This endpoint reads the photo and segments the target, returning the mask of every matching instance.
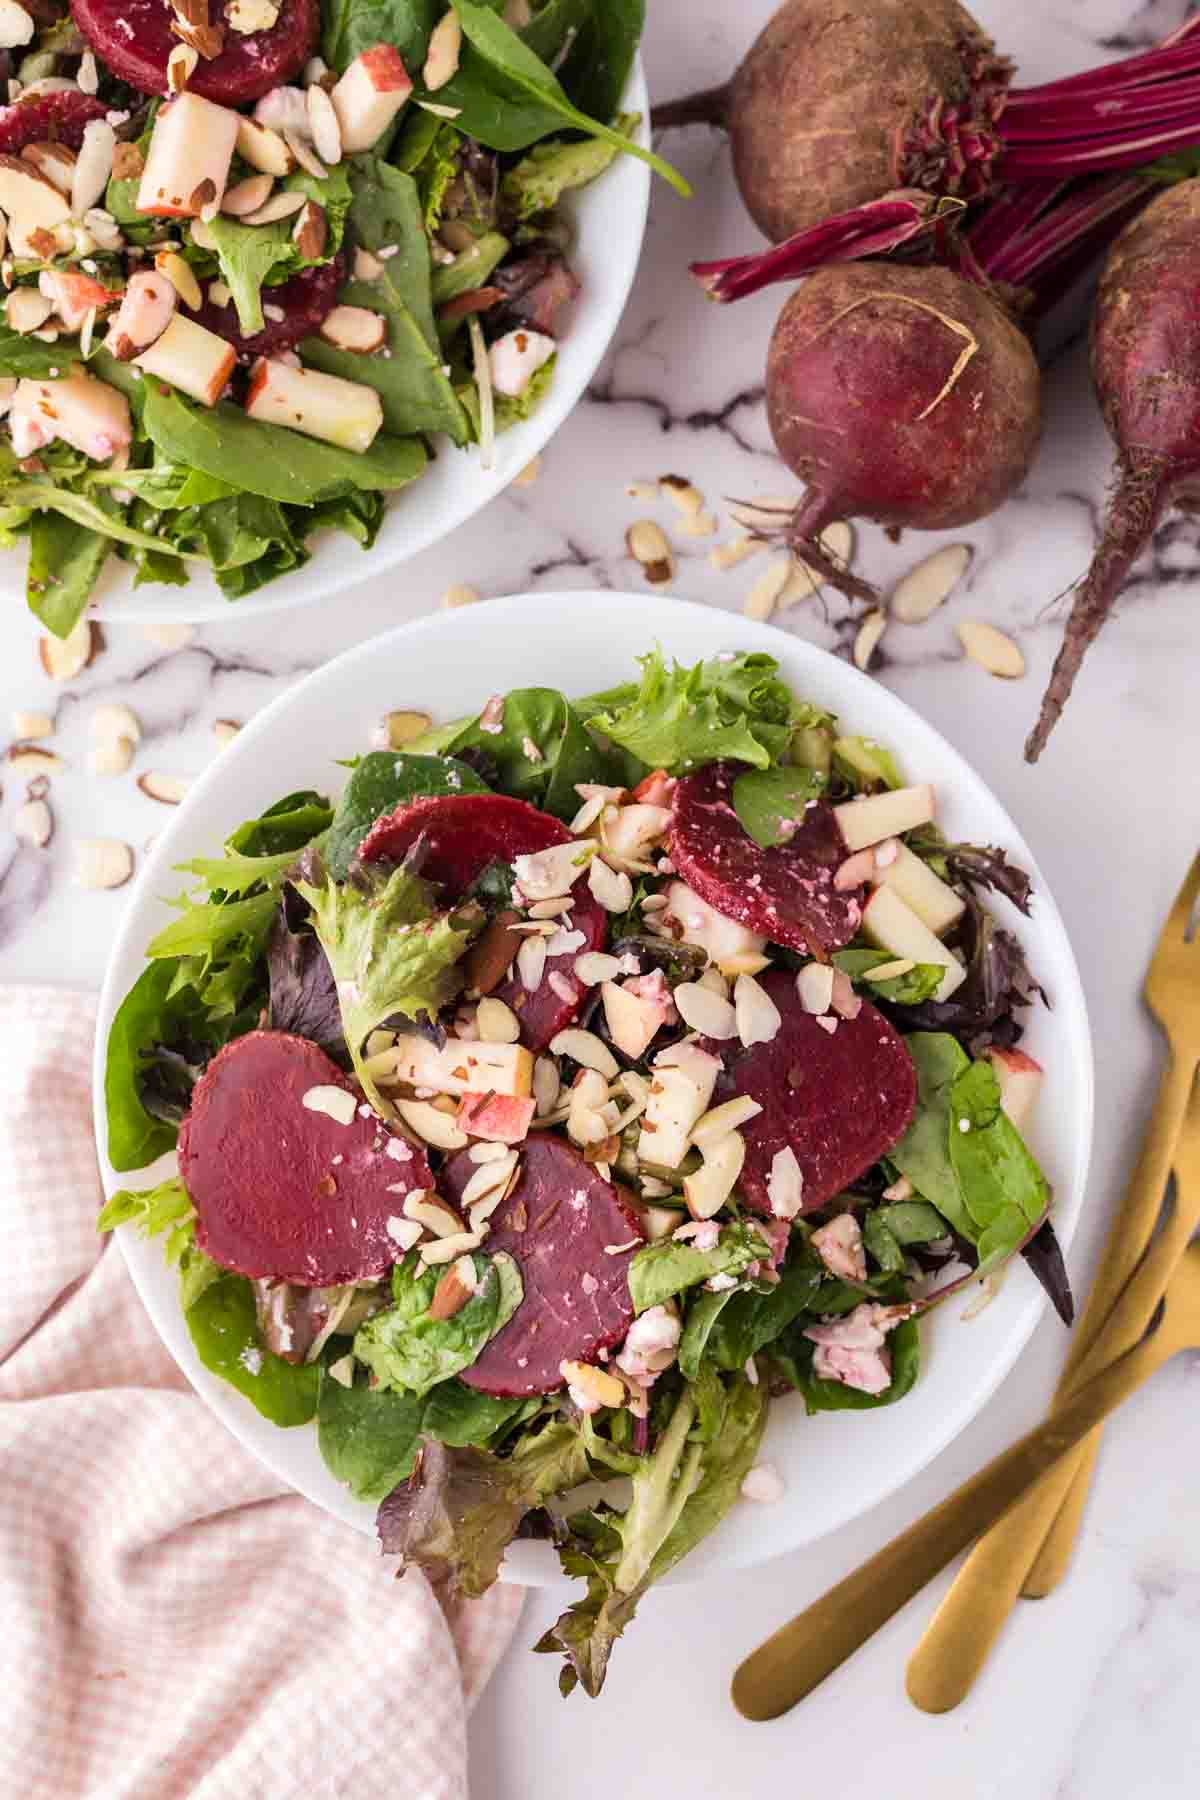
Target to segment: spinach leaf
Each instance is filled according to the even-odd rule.
[[[565,91],[579,108],[594,117],[606,119],[614,117],[623,98],[645,22],[645,0],[600,0],[590,8],[590,16],[582,24],[558,73]]]
[[[636,1313],[640,1313],[717,1274],[740,1275],[751,1262],[769,1256],[769,1248],[757,1231],[749,1224],[735,1223],[722,1228],[717,1246],[710,1250],[697,1250],[691,1242],[680,1242],[670,1239],[647,1245],[634,1254],[629,1265],[629,1289]]]
[[[444,9],[442,0],[332,0],[322,8],[323,26],[321,52],[324,60],[340,74],[359,53],[380,43],[391,44],[399,52],[411,76],[416,77],[423,66],[432,30]]]
[[[175,1175],[152,1189],[141,1191],[121,1190],[111,1197],[98,1215],[97,1231],[104,1233],[126,1223],[134,1223],[143,1237],[155,1235],[191,1215],[192,1203],[179,1177]]]
[[[738,776],[734,781],[732,795],[734,809],[743,828],[756,843],[765,848],[787,843],[804,822],[805,808],[823,794],[827,784],[824,776],[812,769],[799,767],[781,767],[773,769],[757,769]]]
[[[305,1424],[317,1413],[319,1373],[316,1365],[292,1365],[262,1346],[258,1335],[253,1290],[248,1279],[228,1273],[209,1283],[187,1309],[185,1316],[192,1342],[204,1366],[233,1385],[266,1417],[281,1427]]]
[[[110,1028],[106,1054],[105,1091],[108,1160],[121,1173],[143,1167],[174,1147],[177,1128],[150,1114],[143,1103],[140,1080],[146,1053],[154,1044],[171,1040],[181,1007],[171,993],[178,965],[165,961],[149,963],[120,1005]]]
[[[485,1344],[512,1316],[524,1295],[520,1275],[514,1260],[502,1252],[490,1259],[477,1255],[473,1258],[478,1285],[475,1293],[458,1312],[448,1319],[433,1319],[428,1310],[444,1270],[433,1268],[417,1273],[417,1257],[411,1254],[393,1270],[394,1304],[362,1325],[354,1339],[354,1353],[388,1389],[422,1396],[475,1361]]]
[[[949,1156],[972,1228],[968,1235],[977,1248],[981,1276],[1008,1259],[1031,1235],[1049,1211],[1050,1187],[1015,1127],[1001,1109],[998,1082],[990,1061],[977,1061],[959,1073],[950,1090]]]
[[[648,163],[684,197],[690,196],[690,187],[677,172],[653,153],[631,144],[610,126],[586,115],[573,105],[556,77],[536,53],[487,5],[468,0],[451,0],[462,24],[465,43],[458,74],[438,92],[438,102],[459,108],[455,128],[492,149],[511,151],[522,149],[566,126],[625,149]]]
[[[742,654],[723,664],[717,657],[690,667],[668,666],[659,648],[641,658],[642,680],[575,703],[586,723],[637,759],[644,768],[680,773],[719,758],[734,759],[765,770],[784,753],[790,735],[793,701],[786,684],[778,678],[776,660],[761,653]]]
[[[885,1274],[898,1273],[904,1266],[904,1248],[911,1245],[930,1242],[948,1235],[947,1223],[929,1202],[917,1200],[895,1202],[871,1208],[863,1220],[863,1236],[866,1249]]]
[[[343,792],[323,848],[327,867],[334,880],[344,880],[355,852],[378,817],[420,796],[486,793],[490,790],[468,765],[447,756],[433,756],[385,751],[370,752],[358,761]]]
[[[803,1336],[803,1319],[790,1328],[774,1355],[776,1366],[803,1395],[809,1415],[825,1411],[872,1409],[892,1404],[904,1398],[911,1390],[917,1378],[920,1364],[920,1339],[917,1319],[911,1318],[901,1322],[887,1337],[892,1366],[892,1380],[888,1387],[875,1396],[841,1382],[817,1377],[811,1372],[816,1346]]]
[[[839,777],[856,793],[871,793],[886,789],[895,789],[904,785],[903,776],[892,754],[873,739],[862,736],[843,736],[835,739],[832,749],[833,768]]]
[[[449,755],[460,755],[467,749],[484,752],[496,768],[498,785],[505,793],[522,798],[568,822],[581,806],[575,783],[609,781],[614,773],[611,762],[593,740],[576,712],[559,691],[546,688],[516,689],[506,694],[498,730],[484,731],[477,719],[438,734],[442,749]]]
[[[245,857],[275,857],[287,852],[297,853],[330,825],[334,814],[326,798],[312,790],[301,790],[283,797],[256,818],[244,822],[227,838],[221,866],[225,873],[215,874],[210,885],[228,891],[230,878],[228,872],[231,859]],[[217,865],[206,865],[200,858],[191,868],[211,867],[215,870]]]
[[[680,1339],[677,1359],[679,1370],[690,1383],[696,1380],[704,1361],[709,1339],[720,1315],[739,1291],[735,1287],[712,1292],[703,1291],[694,1298],[688,1307]]]
[[[18,333],[0,324],[0,377],[43,377],[65,373],[79,361],[78,345],[69,340],[51,344],[27,334]]]
[[[951,1091],[958,1076],[970,1065],[970,1059],[955,1038],[946,1033],[919,1032],[906,1037],[905,1042],[915,1065],[918,1079],[918,1103],[912,1120],[902,1139],[888,1154],[888,1161],[912,1182],[918,1193],[933,1204],[954,1230],[974,1241],[969,1218],[961,1196],[949,1149]]]
[[[493,1440],[505,1434],[515,1425],[533,1418],[543,1409],[542,1397],[504,1399],[485,1394],[455,1378],[438,1384],[427,1396],[422,1428],[425,1434],[453,1447],[485,1447]]]
[[[893,1004],[907,1006],[918,1005],[931,998],[940,985],[945,973],[944,966],[936,964],[915,964],[907,973],[882,980],[873,980],[871,971],[897,960],[891,953],[868,949],[852,948],[834,953],[831,959],[835,966],[849,975],[852,981],[869,985],[877,995]]]
[[[425,1403],[415,1395],[359,1384],[346,1389],[324,1370],[320,1378],[317,1415],[318,1443],[323,1458],[334,1477],[348,1486],[355,1499],[377,1503],[411,1474],[418,1446]]]
[[[270,1025],[273,1030],[290,1032],[314,1042],[343,1065],[349,1060],[344,1038],[340,1006],[335,979],[320,941],[306,925],[294,931],[288,922],[287,900],[278,907],[266,946]]]
[[[392,490],[408,484],[422,472],[428,457],[420,442],[380,434],[367,452],[359,454],[313,440],[295,432],[248,418],[240,408],[224,402],[211,409],[194,405],[161,383],[145,383],[143,421],[148,436],[170,461],[196,468],[264,498],[311,506],[357,488]],[[145,540],[151,549],[163,547],[151,539]]]
[[[780,1272],[780,1283],[762,1290],[755,1288],[733,1292],[729,1305],[721,1310],[707,1336],[707,1355],[718,1368],[732,1371],[742,1369],[757,1352],[770,1346],[800,1314],[820,1311],[819,1293],[825,1270],[806,1249],[797,1246]]]
[[[110,538],[57,512],[35,512],[30,522],[30,550],[27,574],[27,597],[30,610],[55,636],[66,637],[80,619],[113,546]]]

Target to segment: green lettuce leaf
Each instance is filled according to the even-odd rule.
[[[323,1458],[334,1477],[347,1485],[355,1499],[377,1503],[411,1474],[418,1446],[425,1403],[419,1396],[360,1385],[346,1388],[330,1376],[327,1369],[321,1372],[317,1413],[318,1443]]]
[[[1029,1238],[1048,1213],[1051,1197],[1048,1183],[1015,1127],[1000,1107],[999,1085],[990,1061],[979,1060],[958,1075],[950,1091],[949,1155],[972,1227],[971,1238],[976,1247],[981,1275],[1003,1264]]]
[[[111,1197],[98,1215],[97,1230],[103,1233],[127,1223],[134,1224],[142,1236],[153,1236],[190,1217],[193,1211],[192,1203],[179,1177],[175,1176],[146,1191],[120,1190]]]
[[[776,660],[760,653],[741,654],[724,664],[717,657],[689,668],[667,664],[658,647],[640,660],[643,673],[640,684],[630,684],[576,704],[587,723],[647,767],[679,773],[719,758],[730,758],[764,770],[783,753],[790,735],[793,703],[789,690],[778,677]]]
[[[630,1260],[628,1280],[630,1293],[636,1312],[640,1313],[718,1274],[740,1275],[750,1263],[768,1256],[769,1247],[759,1233],[748,1223],[734,1223],[723,1227],[717,1244],[712,1250],[698,1250],[690,1241],[680,1242],[668,1238],[642,1247]]]
[[[563,193],[586,185],[606,170],[619,152],[615,144],[592,139],[572,142],[551,142],[537,145],[507,172],[501,185],[502,198],[506,206],[520,220],[528,220],[555,207]],[[615,129],[627,138],[638,125],[638,115],[628,114],[615,120]]]
[[[400,752],[380,751],[367,753],[356,763],[341,797],[323,848],[326,865],[334,880],[343,880],[349,872],[350,862],[366,834],[379,817],[416,798],[435,795],[488,793],[488,787],[469,766],[448,756],[430,756]]]
[[[483,730],[477,718],[430,734],[443,754],[458,757],[467,749],[484,752],[496,769],[498,786],[505,793],[522,799],[568,822],[581,806],[576,783],[610,783],[615,773],[611,760],[601,751],[562,692],[547,688],[514,689],[506,695],[498,729]]]
[[[320,1376],[316,1364],[292,1365],[269,1350],[259,1340],[253,1292],[250,1282],[241,1276],[226,1274],[208,1284],[187,1309],[185,1317],[192,1342],[203,1365],[236,1388],[268,1419],[284,1428],[309,1422],[316,1414]]]
[[[433,1319],[428,1311],[444,1269],[430,1268],[419,1274],[417,1254],[412,1253],[392,1271],[394,1305],[372,1316],[359,1329],[354,1340],[354,1356],[372,1371],[380,1384],[394,1391],[422,1396],[473,1363],[490,1338],[507,1323],[523,1299],[523,1288],[516,1261],[502,1252],[491,1258],[476,1254],[473,1258],[478,1289],[458,1312],[448,1319]]]
[[[848,974],[853,982],[866,985],[882,998],[896,1005],[909,1006],[918,1005],[931,998],[937,991],[945,974],[944,966],[932,964],[916,964],[905,974],[878,981],[872,979],[872,970],[897,960],[891,953],[870,949],[851,948],[833,953],[831,960],[837,968]]]
[[[322,9],[322,57],[340,74],[360,52],[382,42],[395,46],[410,73],[415,79],[424,63],[431,30],[445,9],[442,0],[330,0]]]
[[[815,1314],[821,1311],[820,1291],[826,1271],[805,1245],[795,1244],[781,1271],[778,1284],[702,1295],[695,1305],[725,1297],[728,1303],[716,1311],[703,1336],[703,1353],[717,1368],[729,1371],[742,1370],[751,1357],[768,1348],[800,1314]],[[693,1329],[690,1311],[685,1331]],[[680,1365],[684,1368],[682,1339]]]
[[[866,1213],[862,1226],[865,1248],[884,1274],[899,1273],[904,1267],[904,1249],[911,1245],[931,1242],[948,1235],[948,1224],[931,1204],[921,1200],[906,1200],[873,1207]]]

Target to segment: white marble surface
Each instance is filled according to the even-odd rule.
[[[914,1712],[903,1695],[903,1662],[942,1588],[925,1595],[799,1711],[771,1727],[740,1722],[726,1696],[737,1657],[944,1494],[1038,1415],[1064,1350],[1061,1327],[1047,1318],[1003,1394],[935,1466],[890,1503],[819,1546],[751,1573],[651,1598],[616,1656],[603,1702],[559,1701],[549,1664],[526,1653],[550,1616],[550,1601],[529,1600],[516,1643],[480,1706],[473,1727],[475,1800],[599,1800],[617,1788],[641,1800],[670,1791],[757,1797],[793,1787],[860,1800],[881,1791],[935,1799],[1172,1800],[1195,1792],[1200,1726],[1192,1669],[1200,1633],[1200,1379],[1195,1366],[1173,1365],[1111,1428],[1081,1553],[1070,1581],[1053,1601],[1022,1607],[968,1706],[937,1721]],[[363,584],[323,609],[208,628],[170,655],[127,626],[76,684],[55,689],[38,669],[33,628],[15,605],[0,622],[0,719],[14,707],[52,710],[69,770],[52,786],[58,833],[48,853],[16,852],[8,829],[19,786],[8,780],[0,820],[0,978],[98,984],[123,897],[78,892],[69,880],[73,836],[105,833],[142,845],[162,815],[128,780],[102,782],[86,773],[87,715],[103,699],[131,703],[146,731],[137,766],[193,774],[213,755],[212,720],[245,717],[338,650],[432,607],[450,582],[473,582],[487,595],[526,589],[635,586],[623,530],[643,507],[625,497],[626,481],[680,471],[711,498],[788,490],[764,426],[759,386],[764,343],[778,300],[768,294],[730,313],[704,303],[683,272],[687,259],[751,246],[718,140],[695,133],[670,145],[697,183],[691,205],[657,192],[642,273],[614,350],[588,399],[550,447],[539,482],[502,498],[448,543],[388,579]],[[933,625],[889,633],[882,676],[962,748],[1021,822],[1052,882],[1073,935],[1095,1024],[1100,1106],[1089,1212],[1070,1260],[1081,1290],[1111,1213],[1157,1073],[1160,1046],[1137,995],[1155,933],[1196,844],[1200,724],[1194,673],[1200,570],[1194,526],[1170,525],[1090,659],[1080,689],[1038,770],[1023,766],[1019,750],[1058,639],[1058,613],[1045,609],[1085,564],[1110,452],[1090,397],[1082,346],[1069,343],[1048,372],[1045,445],[1026,492],[969,536],[978,553],[966,588]],[[1178,20],[1183,0],[1023,0],[975,7],[1031,77],[1064,71]],[[654,0],[647,53],[652,89],[663,97],[719,79],[770,9],[770,0]],[[1024,682],[1001,684],[959,660],[953,621],[987,617],[1017,634],[1030,663]],[[722,576],[707,565],[708,542],[677,537],[679,594],[736,611],[757,570],[753,562]],[[930,546],[911,537],[897,549],[872,529],[859,532],[859,568],[883,582]],[[783,628],[844,647],[843,608],[832,604],[828,623],[811,604],[783,615]]]

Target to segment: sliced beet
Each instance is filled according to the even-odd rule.
[[[865,1001],[855,1020],[837,1018],[835,1029],[802,1008],[791,973],[777,969],[758,978],[782,1016],[777,1036],[748,1050],[731,1050],[728,1044],[704,1040],[704,1047],[723,1059],[724,1072],[718,1081],[713,1103],[741,1094],[756,1099],[764,1110],[741,1128],[747,1150],[739,1184],[748,1203],[757,1212],[771,1214],[768,1180],[775,1154],[790,1145],[803,1175],[803,1212],[822,1207],[881,1157],[903,1135],[915,1108],[918,1087],[913,1062],[901,1037],[875,1008]]]
[[[517,976],[497,989],[495,994],[515,1012],[520,1023],[520,1042],[534,1052],[544,1049],[558,1032],[567,1028],[578,1015],[590,991],[573,972],[576,959],[587,952],[603,949],[607,940],[609,914],[591,893],[585,874],[572,886],[574,905],[570,913],[563,916],[560,922],[564,931],[582,933],[584,942],[565,952],[547,957],[539,987],[530,993]]]
[[[226,106],[252,102],[299,72],[315,49],[320,26],[319,0],[282,0],[276,22],[268,29],[244,35],[225,23],[220,7],[212,9],[214,25],[224,26],[223,48],[215,58],[200,57],[187,83],[189,91]],[[167,70],[169,56],[182,40],[170,29],[176,14],[170,0],[70,0],[75,25],[107,66],[116,74],[146,94],[165,95],[169,90]]]
[[[365,862],[400,862],[421,836],[425,837],[425,856],[419,868],[423,877],[441,885],[450,898],[457,898],[494,862],[510,863],[519,855],[532,853],[570,840],[570,834],[561,822],[524,801],[497,794],[428,797],[401,806],[376,820],[358,851]]]
[[[344,267],[339,257],[330,263],[303,270],[283,283],[263,290],[263,301],[285,313],[282,320],[267,320],[262,331],[248,337],[241,334],[236,307],[231,303],[219,307],[207,298],[193,316],[198,323],[225,339],[244,361],[288,351],[316,331],[337,302],[337,292],[344,278]]]
[[[32,95],[0,108],[0,153],[17,154],[27,145],[37,142],[56,142],[77,152],[81,147],[86,124],[105,117],[107,109],[104,102],[78,91],[67,91]]]
[[[270,1277],[306,1286],[326,1286],[383,1275],[403,1254],[387,1227],[402,1216],[406,1193],[434,1186],[425,1152],[395,1135],[374,1115],[362,1116],[358,1105],[349,1125],[303,1104],[304,1096],[321,1087],[362,1098],[344,1073],[314,1044],[286,1032],[255,1031],[231,1042],[212,1061],[196,1085],[178,1144],[180,1173],[197,1213],[196,1243],[221,1265],[252,1277]]]
[[[550,1392],[563,1387],[562,1361],[593,1361],[599,1351],[621,1342],[635,1314],[628,1286],[628,1259],[644,1240],[644,1230],[631,1201],[569,1145],[545,1135],[533,1135],[522,1149],[521,1174],[514,1190],[491,1217],[485,1252],[507,1251],[519,1265],[525,1295],[514,1316],[459,1379],[488,1394],[511,1397]],[[452,1157],[442,1170],[441,1189],[455,1203],[478,1166],[466,1150]],[[607,1246],[631,1246],[621,1254],[607,1254]]]
[[[733,808],[732,788],[744,766],[728,761],[710,764],[675,784],[669,851],[678,871],[699,896],[715,909],[779,944],[822,958],[852,940],[862,918],[862,887],[841,893],[833,885],[833,875],[849,854],[832,808],[825,800],[810,803],[789,842],[768,848],[760,847],[743,828]]]

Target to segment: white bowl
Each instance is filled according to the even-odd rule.
[[[419,479],[392,498],[375,546],[365,553],[342,535],[329,530],[313,536],[309,562],[234,604],[225,597],[210,572],[192,563],[187,587],[152,585],[135,588],[128,567],[111,556],[97,593],[93,614],[101,620],[139,623],[208,621],[272,613],[314,603],[396,567],[448,535],[497,496],[549,441],[576,405],[610,345],[638,268],[648,213],[651,171],[641,159],[620,155],[601,177],[563,202],[576,234],[569,258],[584,287],[563,336],[550,389],[533,416],[497,438],[493,468],[484,470],[477,446],[459,450],[439,438],[436,456]],[[640,56],[635,62],[621,106],[642,117],[637,141],[649,146],[649,100]],[[0,594],[23,606],[27,549],[20,545],[0,562]]]
[[[214,850],[236,825],[295,788],[339,789],[345,778],[335,761],[365,747],[372,722],[387,709],[417,707],[445,720],[477,709],[490,692],[531,684],[559,686],[569,695],[598,691],[630,677],[634,657],[655,641],[684,664],[733,648],[770,652],[794,689],[836,712],[848,729],[873,735],[896,750],[909,776],[937,784],[940,823],[951,837],[1000,844],[1032,875],[1038,895],[1031,920],[994,895],[988,903],[1002,923],[1020,937],[1054,1007],[1031,1009],[1025,1043],[1047,1072],[1032,1141],[1056,1194],[1055,1227],[1065,1244],[1075,1229],[1083,1197],[1092,1133],[1093,1065],[1083,992],[1060,915],[1017,827],[959,754],[894,694],[841,661],[774,628],[664,597],[575,592],[518,597],[422,620],[354,648],[275,701],[244,729],[193,789],[157,843],[132,895],[112,956],[100,1005],[95,1084],[98,1144],[106,1143],[102,1099],[105,1042],[115,1009],[142,969],[144,945],[172,914],[164,898],[179,891],[173,864]],[[755,1563],[821,1537],[892,1494],[935,1457],[976,1414],[1014,1365],[1046,1303],[1026,1265],[1017,1262],[994,1301],[968,1322],[953,1302],[925,1324],[923,1371],[913,1392],[893,1408],[807,1417],[798,1398],[774,1403],[764,1453],[786,1478],[788,1498],[776,1506],[739,1510],[682,1564],[681,1579]],[[323,1467],[313,1428],[279,1429],[267,1422],[237,1392],[203,1370],[192,1348],[159,1240],[143,1241],[125,1227],[120,1239],[132,1276],[163,1339],[196,1389],[241,1441],[290,1485],[365,1533],[373,1529],[374,1508],[354,1501]],[[519,1543],[505,1567],[511,1578],[544,1586],[560,1581],[553,1551],[543,1544]],[[150,1186],[150,1176],[117,1176],[103,1163],[106,1188]]]

